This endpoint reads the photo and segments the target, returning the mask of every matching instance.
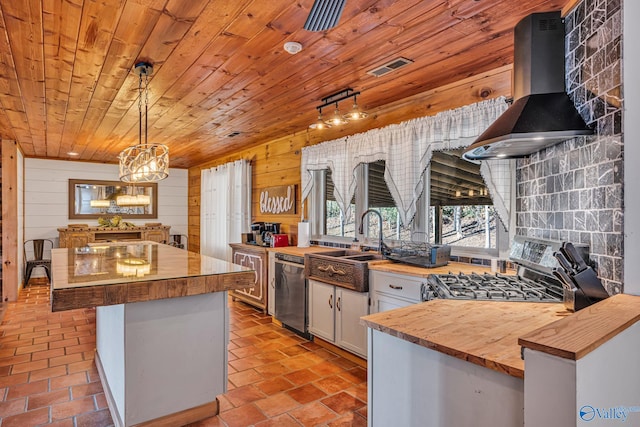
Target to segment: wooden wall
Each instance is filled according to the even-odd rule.
[[[202,170],[240,159],[249,159],[252,164],[252,221],[282,222],[281,232],[291,235],[291,245],[297,245],[297,224],[300,219],[300,160],[302,147],[377,128],[419,117],[434,115],[440,112],[500,96],[511,96],[511,64],[503,67],[447,85],[368,112],[370,117],[362,121],[323,131],[307,130],[297,133],[228,155],[222,156],[211,161],[189,169],[189,250],[199,252],[200,232],[200,179]],[[292,184],[297,186],[297,215],[260,215],[258,203],[261,190],[269,187]]]

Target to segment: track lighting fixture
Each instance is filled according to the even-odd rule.
[[[310,125],[309,128],[314,129],[323,129],[333,126],[337,126],[345,124],[352,120],[359,120],[367,117],[369,115],[360,109],[357,104],[356,98],[361,92],[354,92],[352,88],[348,88],[322,98],[323,104],[316,107],[319,113],[318,120]],[[344,115],[340,113],[339,102],[353,97],[353,106],[351,110]],[[335,105],[334,113],[328,119],[323,122],[322,115],[322,108]]]

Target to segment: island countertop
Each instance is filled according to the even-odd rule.
[[[538,303],[439,299],[402,308],[363,317],[360,322],[371,328],[430,349],[516,377],[524,378],[524,362],[521,358],[521,348],[517,341],[519,337],[571,314],[561,303]]]
[[[151,242],[140,242],[114,242],[75,248],[60,248],[52,250],[52,310],[56,311],[146,301],[230,290],[254,286],[255,275],[254,271],[228,262],[170,246]]]

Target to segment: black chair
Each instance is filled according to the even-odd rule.
[[[171,234],[170,237],[169,245],[172,246],[182,249],[186,249],[188,248],[187,243],[187,236],[183,234]]]
[[[24,278],[25,287],[28,283],[33,269],[37,267],[44,267],[49,283],[51,282],[51,250],[53,247],[53,241],[49,239],[32,239],[24,242],[24,261],[25,265]]]

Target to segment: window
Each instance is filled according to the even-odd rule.
[[[442,151],[433,153],[430,169],[430,237],[428,241],[456,246],[492,249],[497,248],[497,217],[480,171],[479,164],[469,162],[461,158],[461,150],[454,151]]]
[[[367,196],[367,208],[376,210],[380,213],[383,221],[382,229],[383,233],[383,237],[385,241],[394,240],[411,240],[411,228],[404,226],[401,222],[395,203],[384,179],[385,165],[385,161],[378,161],[364,165],[367,179],[363,182],[366,186]],[[373,238],[377,238],[379,231],[379,218],[375,215],[369,215],[365,218],[367,231],[366,236]]]
[[[334,187],[330,170],[326,170],[324,180],[324,198],[325,202],[324,219],[324,234],[330,236],[351,237],[355,237],[355,216],[356,212],[355,197],[351,201],[349,213],[346,217],[340,209],[334,195]]]
[[[356,239],[363,244],[377,247],[379,232],[378,216],[374,214],[365,215],[362,236],[357,231],[363,214],[368,208],[379,212],[383,221],[382,228],[384,243],[392,245],[412,241],[451,245],[459,253],[496,256],[500,247],[508,247],[508,235],[498,218],[480,172],[480,165],[461,159],[461,150],[434,152],[430,166],[425,173],[425,182],[429,184],[418,202],[418,210],[410,224],[403,224],[384,177],[385,161],[379,161],[359,165],[356,170],[356,194],[351,200],[349,216],[345,217],[338,207],[334,196],[330,170],[314,172],[314,183],[311,201],[310,218],[314,232],[314,237],[349,243]]]

